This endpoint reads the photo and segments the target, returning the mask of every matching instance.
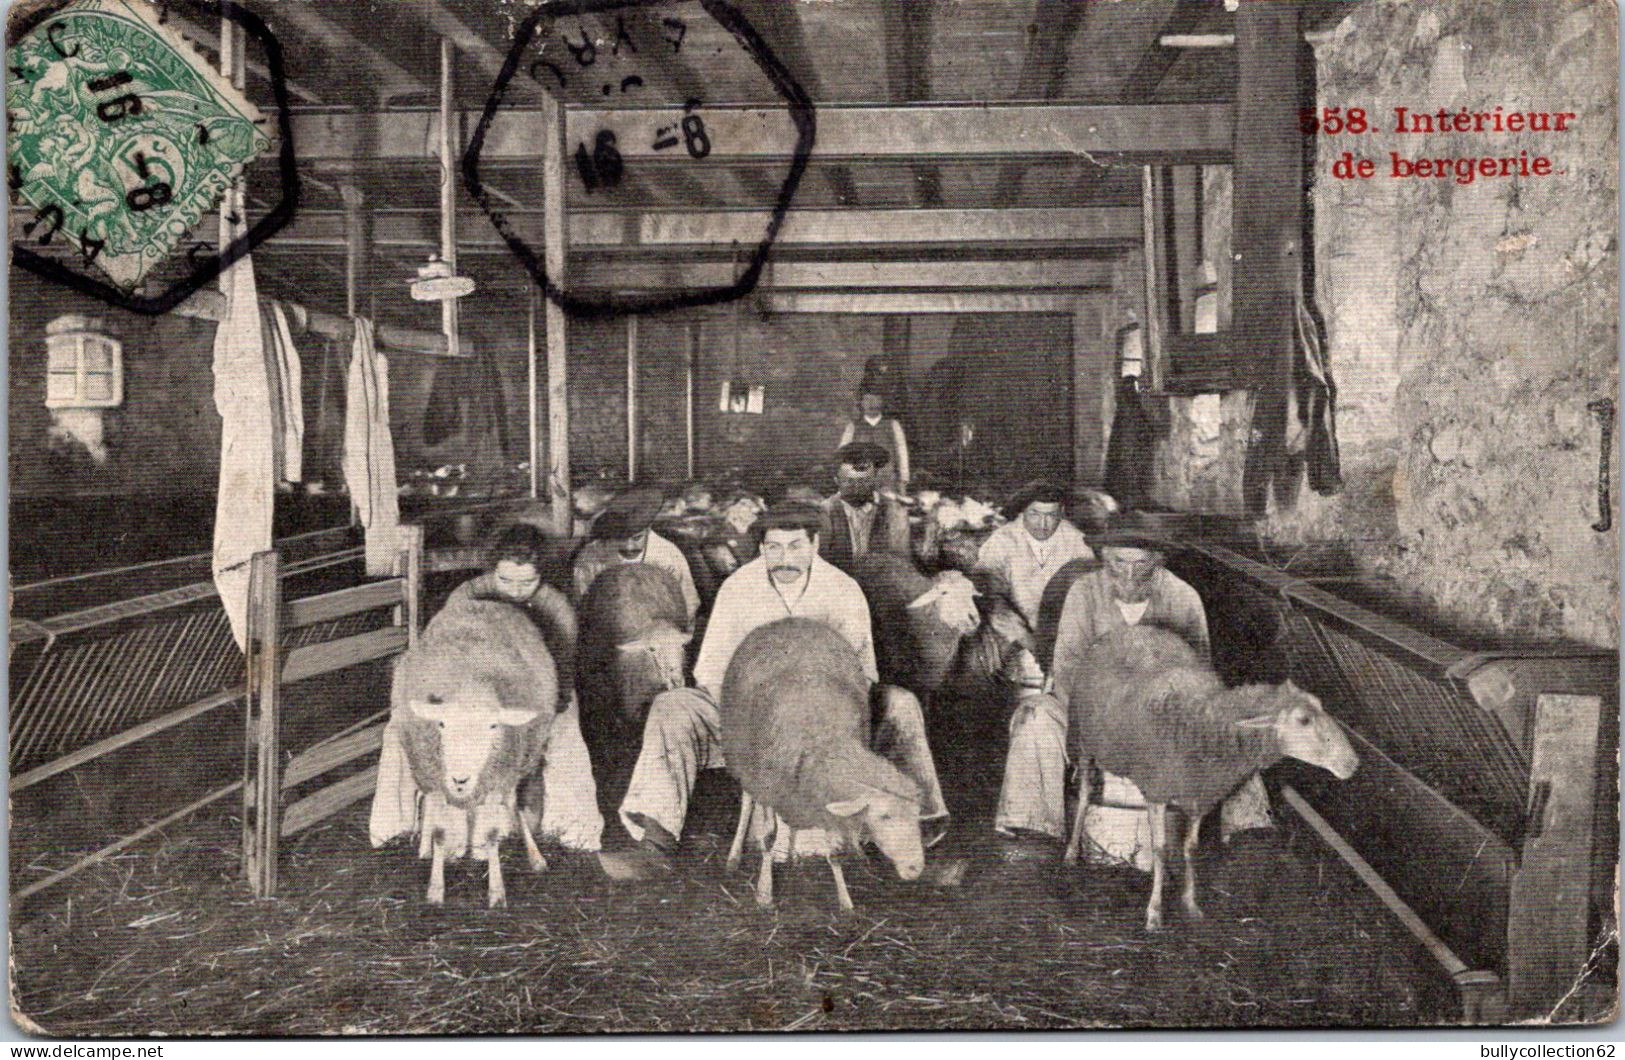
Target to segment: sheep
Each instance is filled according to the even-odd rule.
[[[791,617],[772,622],[748,634],[727,667],[720,699],[722,742],[727,767],[755,803],[768,808],[792,828],[822,828],[856,846],[866,834],[893,863],[900,879],[918,880],[925,866],[919,818],[923,799],[917,783],[870,749],[870,684],[851,645],[831,627],[815,620]],[[772,903],[772,852],[764,841],[756,895],[762,906]],[[828,857],[842,910],[853,909],[839,863],[832,852]],[[729,862],[736,865],[742,828]]]
[[[877,661],[882,681],[908,689],[923,698],[958,684],[967,690],[987,683],[1005,673],[1017,648],[1034,649],[1032,637],[1012,607],[1001,597],[980,592],[971,579],[958,570],[945,570],[929,578],[900,555],[872,552],[855,561],[851,573],[864,592],[872,611]]]
[[[1325,768],[1339,779],[1348,779],[1358,767],[1358,757],[1342,731],[1317,698],[1288,681],[1279,685],[1257,684],[1228,689],[1197,652],[1176,634],[1154,626],[1134,626],[1105,636],[1090,649],[1083,668],[1095,680],[1086,688],[1076,689],[1069,705],[1072,750],[1077,761],[1094,760],[1102,770],[1130,779],[1144,794],[1148,808],[1153,859],[1152,890],[1146,912],[1147,931],[1158,931],[1163,925],[1162,894],[1165,873],[1166,809],[1172,804],[1185,812],[1189,824],[1183,847],[1185,874],[1181,900],[1188,917],[1200,919],[1193,858],[1204,816],[1250,776],[1288,756]],[[1086,798],[1080,798],[1066,860],[1075,861],[1080,843]]]
[[[433,856],[426,900],[435,905],[444,904],[444,861],[468,854],[487,861],[489,906],[505,905],[506,899],[498,846],[518,817],[531,869],[541,872],[546,866],[524,814],[515,814],[516,789],[521,781],[535,774],[545,751],[558,697],[556,669],[541,634],[525,613],[502,601],[472,601],[434,616],[414,646],[396,660],[391,687],[392,716],[413,777],[424,801],[419,857]]]
[[[679,584],[669,571],[643,562],[614,565],[596,576],[580,607],[582,635],[577,680],[585,724],[600,736],[621,726],[640,731],[649,702],[657,692],[682,685],[685,649],[690,639],[686,607]]]

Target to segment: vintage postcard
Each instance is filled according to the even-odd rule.
[[[1618,6],[1599,0],[24,0],[7,9],[5,88],[8,194],[10,1011],[17,1028],[42,1038],[1533,1026],[1582,1032],[1619,1012]]]

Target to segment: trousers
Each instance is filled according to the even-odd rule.
[[[1022,699],[1010,723],[1010,742],[994,826],[1000,832],[1020,829],[1065,839],[1066,834],[1065,801],[1068,719],[1067,709],[1055,695],[1037,692]],[[1260,776],[1256,773],[1220,806],[1221,835],[1226,838],[1237,831],[1272,826],[1267,795]],[[1107,776],[1113,803],[1145,805],[1143,797],[1126,778]],[[1099,846],[1111,851],[1117,844],[1109,836],[1087,833]]]
[[[721,718],[717,704],[702,690],[682,687],[657,694],[651,705],[645,725],[643,743],[618,815],[635,841],[644,837],[643,819],[653,822],[675,837],[680,837],[699,770],[725,767],[721,741]],[[922,821],[948,816],[926,734],[923,715],[917,699],[904,689],[884,687],[882,709],[872,736],[872,749],[918,783],[923,794]],[[806,854],[818,852],[804,847],[800,838],[796,841]]]

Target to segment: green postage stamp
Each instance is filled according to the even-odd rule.
[[[169,256],[219,200],[243,166],[271,146],[262,115],[175,31],[160,22],[155,6],[142,0],[75,0],[39,22],[6,50],[7,163],[12,194],[32,209],[19,226],[30,242],[48,248],[53,241],[74,249],[127,291]]]

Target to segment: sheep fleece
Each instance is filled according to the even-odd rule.
[[[816,827],[849,835],[854,822],[827,813],[825,804],[854,797],[864,787],[877,787],[919,802],[918,785],[869,749],[870,733],[869,682],[852,647],[830,626],[806,618],[785,618],[759,628],[746,637],[729,663],[721,695],[722,741],[728,769],[752,795],[795,828]]]
[[[454,612],[441,611],[426,627],[417,645],[396,660],[391,691],[392,711],[416,784],[424,792],[445,792],[438,726],[413,714],[408,702],[437,695],[445,704],[457,703],[464,690],[487,687],[504,708],[537,711],[537,719],[525,726],[503,726],[501,740],[469,797],[465,801],[447,800],[465,808],[481,803],[492,793],[507,791],[536,770],[544,754],[559,696],[555,665],[539,629],[517,606],[497,601],[473,601]]]
[[[1250,686],[1229,691],[1196,651],[1175,633],[1153,626],[1135,626],[1104,636],[1091,647],[1084,666],[1093,679],[1069,704],[1072,750],[1079,760],[1092,757],[1103,770],[1132,779],[1149,801],[1205,808],[1223,799],[1251,772],[1275,757],[1273,733],[1266,730],[1237,730],[1232,723],[1275,709],[1278,690],[1271,686]]]

